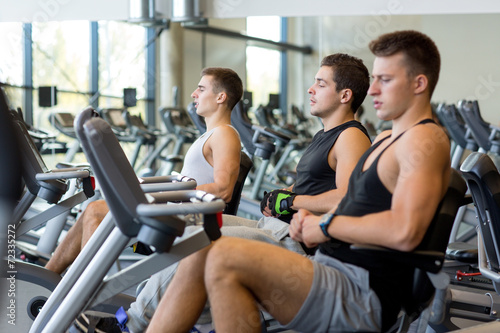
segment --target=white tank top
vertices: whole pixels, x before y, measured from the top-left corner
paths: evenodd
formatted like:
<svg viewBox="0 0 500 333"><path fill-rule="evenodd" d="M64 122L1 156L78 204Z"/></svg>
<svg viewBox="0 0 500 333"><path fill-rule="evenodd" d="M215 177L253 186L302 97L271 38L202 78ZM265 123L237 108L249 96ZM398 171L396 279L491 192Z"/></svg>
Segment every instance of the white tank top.
<svg viewBox="0 0 500 333"><path fill-rule="evenodd" d="M214 168L208 162L205 158L203 154L203 147L205 143L208 139L218 127L217 127L201 135L190 147L185 155L184 160L183 167L180 174L195 179L198 185L202 185L214 182ZM231 125L227 125L232 128L238 133Z"/></svg>

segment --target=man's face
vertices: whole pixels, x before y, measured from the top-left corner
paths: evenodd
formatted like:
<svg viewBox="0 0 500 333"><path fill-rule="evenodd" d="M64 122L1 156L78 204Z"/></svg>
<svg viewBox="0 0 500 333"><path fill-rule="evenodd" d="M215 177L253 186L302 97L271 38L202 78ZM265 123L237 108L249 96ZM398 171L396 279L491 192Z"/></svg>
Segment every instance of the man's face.
<svg viewBox="0 0 500 333"><path fill-rule="evenodd" d="M404 64L404 57L402 53L398 53L393 55L384 57L376 57L374 63L372 75L373 80L368 91L369 95L373 96L374 107L377 111L377 117L383 120L392 120L397 118L403 114L410 106L413 98L412 80L408 76L406 68Z"/></svg>
<svg viewBox="0 0 500 333"><path fill-rule="evenodd" d="M219 94L214 93L213 89L212 76L208 75L204 75L201 79L196 90L191 94L191 97L194 98L195 106L198 114L202 116L206 116L210 112L217 109L217 95Z"/></svg>
<svg viewBox="0 0 500 333"><path fill-rule="evenodd" d="M307 90L310 95L310 114L321 118L330 114L336 110L340 104L340 97L336 90L336 85L333 79L333 69L329 66L321 66L316 75L314 84Z"/></svg>

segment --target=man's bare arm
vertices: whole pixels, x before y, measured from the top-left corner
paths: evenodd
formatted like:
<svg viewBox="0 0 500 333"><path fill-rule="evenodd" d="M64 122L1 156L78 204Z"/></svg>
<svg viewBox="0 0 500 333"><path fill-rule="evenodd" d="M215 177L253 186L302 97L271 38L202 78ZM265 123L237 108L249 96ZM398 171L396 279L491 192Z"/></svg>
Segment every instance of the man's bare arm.
<svg viewBox="0 0 500 333"><path fill-rule="evenodd" d="M358 217L336 216L328 230L330 235L345 242L378 245L403 251L411 251L420 243L440 201L447 187L450 169L449 152L449 144L443 132L436 127L430 126L417 126L400 139L401 140L388 149L381 158L377 169L382 181L389 191L393 193L393 197L390 210ZM302 224L302 236L306 244L313 245L326 241L326 237L321 232L318 226L319 217L306 216Z"/></svg>
<svg viewBox="0 0 500 333"><path fill-rule="evenodd" d="M330 151L328 159L331 167L336 169L336 176L335 181L338 188L316 195L299 195L294 199L292 208L296 210L301 209L306 209L312 212L319 213L327 213L336 207L347 191L348 184L351 173L362 155L371 146L370 139L357 128L348 128L341 133L336 142ZM334 181L330 180L325 179L325 181Z"/></svg>
<svg viewBox="0 0 500 333"><path fill-rule="evenodd" d="M239 137L235 130L227 126L219 126L210 137L205 144L203 151L208 153L207 160L214 168L214 183L211 183L198 186L197 189L211 193L222 198L225 202L229 202L239 173L241 144Z"/></svg>

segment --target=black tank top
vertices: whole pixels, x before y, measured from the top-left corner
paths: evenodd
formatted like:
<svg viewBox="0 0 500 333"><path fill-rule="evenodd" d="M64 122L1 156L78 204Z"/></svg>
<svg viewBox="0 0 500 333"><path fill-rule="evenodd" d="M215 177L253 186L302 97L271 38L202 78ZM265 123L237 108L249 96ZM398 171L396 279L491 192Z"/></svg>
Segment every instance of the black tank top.
<svg viewBox="0 0 500 333"><path fill-rule="evenodd" d="M358 128L369 138L368 132L362 124L357 121L352 120L335 127L327 131L321 130L316 133L300 160L297 166L297 178L293 190L296 193L300 195L317 195L336 188L335 178L336 172L332 170L328 163L328 154L341 133L346 129L352 127Z"/></svg>
<svg viewBox="0 0 500 333"><path fill-rule="evenodd" d="M402 301L410 296L413 278L413 266L403 266L381 258L378 258L376 254L369 256L350 250L350 244L332 238L331 240L319 245L319 250L323 253L348 263L367 269L370 273L370 286L375 291L381 302L383 311L383 328L387 329L394 323L401 308ZM350 178L347 193L340 203L335 213L339 215L352 216L358 216L390 210L391 206L392 195L382 183L377 172L377 166L382 154L407 131L405 131L393 140L388 146L383 149L368 168L363 172L363 167L369 155L383 142L391 136L386 137L382 139L365 152L354 169ZM425 119L413 126L435 122L430 119Z"/></svg>

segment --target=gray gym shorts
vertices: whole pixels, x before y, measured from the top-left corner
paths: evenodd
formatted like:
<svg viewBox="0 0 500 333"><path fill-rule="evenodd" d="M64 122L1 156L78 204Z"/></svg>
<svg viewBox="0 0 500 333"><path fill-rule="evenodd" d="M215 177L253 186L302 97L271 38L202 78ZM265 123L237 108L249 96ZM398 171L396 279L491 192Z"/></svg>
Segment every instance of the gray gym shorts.
<svg viewBox="0 0 500 333"><path fill-rule="evenodd" d="M304 303L296 316L285 328L301 332L313 333L338 332L381 332L382 311L379 299L373 290L369 286L369 272L363 268L345 263L317 251L311 259L313 263L314 271L313 283L310 291Z"/></svg>

